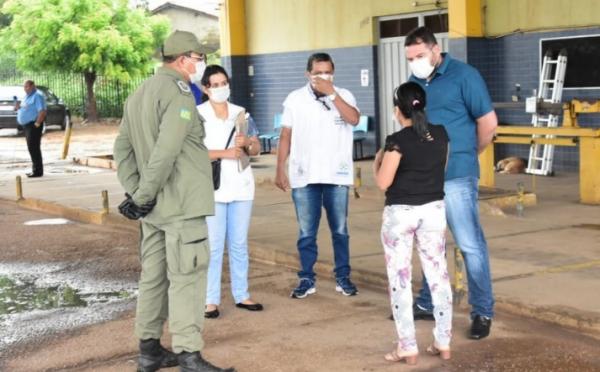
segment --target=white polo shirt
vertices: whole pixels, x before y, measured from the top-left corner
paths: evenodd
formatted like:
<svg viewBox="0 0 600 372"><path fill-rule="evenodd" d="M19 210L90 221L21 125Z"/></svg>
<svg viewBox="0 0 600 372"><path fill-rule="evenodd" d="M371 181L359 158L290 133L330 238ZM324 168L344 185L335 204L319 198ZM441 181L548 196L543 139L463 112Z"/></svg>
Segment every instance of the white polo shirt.
<svg viewBox="0 0 600 372"><path fill-rule="evenodd" d="M304 187L309 184L319 183L341 185L353 185L353 161L352 157L353 141L353 126L342 119L333 102L326 97L317 98L309 84L290 93L283 104L282 126L292 128L291 143L288 171L290 184L292 188ZM353 95L346 89L334 87L338 95L342 97L345 102L356 108L356 101Z"/></svg>
<svg viewBox="0 0 600 372"><path fill-rule="evenodd" d="M238 171L238 160L234 159L222 159L221 165L220 188L214 192L215 202L226 203L237 201L254 200L255 186L251 165L241 172ZM229 136L235 124L235 120L243 108L228 102L228 118L225 120L219 119L216 115L209 101L207 101L197 107L199 113L205 120L204 126L206 134L204 142L208 150L224 150ZM234 147L235 139L235 132L228 147L230 148Z"/></svg>

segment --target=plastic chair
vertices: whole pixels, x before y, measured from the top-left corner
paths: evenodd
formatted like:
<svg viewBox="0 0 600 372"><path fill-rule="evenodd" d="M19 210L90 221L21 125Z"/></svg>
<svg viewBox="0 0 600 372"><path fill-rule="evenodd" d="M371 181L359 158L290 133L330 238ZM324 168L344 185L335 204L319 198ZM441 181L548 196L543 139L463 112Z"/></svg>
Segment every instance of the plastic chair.
<svg viewBox="0 0 600 372"><path fill-rule="evenodd" d="M259 135L259 139L261 140L261 145L264 153L270 153L272 148L272 141L278 140L280 136L282 113L275 113L273 121L273 131L265 134Z"/></svg>
<svg viewBox="0 0 600 372"><path fill-rule="evenodd" d="M361 115L359 121L357 125L353 127L353 160L363 159L363 141L367 138L368 126L369 117L365 115ZM360 157L358 156L360 151Z"/></svg>

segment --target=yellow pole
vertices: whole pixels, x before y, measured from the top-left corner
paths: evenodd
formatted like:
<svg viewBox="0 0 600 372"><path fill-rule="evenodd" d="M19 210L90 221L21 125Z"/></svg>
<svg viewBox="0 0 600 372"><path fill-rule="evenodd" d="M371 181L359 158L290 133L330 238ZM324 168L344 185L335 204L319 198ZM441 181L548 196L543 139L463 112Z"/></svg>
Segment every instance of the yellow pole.
<svg viewBox="0 0 600 372"><path fill-rule="evenodd" d="M460 304L466 292L464 288L464 276L463 271L464 263L460 248L456 245L454 252L455 271L454 274L454 291L453 302L456 304Z"/></svg>
<svg viewBox="0 0 600 372"><path fill-rule="evenodd" d="M357 166L355 170L354 187L354 195L356 199L360 198L360 196L358 192L359 186L360 188L362 184L361 169L361 168Z"/></svg>
<svg viewBox="0 0 600 372"><path fill-rule="evenodd" d="M491 187L495 187L494 161L494 144L492 141L480 155L479 153L480 175L479 186Z"/></svg>
<svg viewBox="0 0 600 372"><path fill-rule="evenodd" d="M245 0L225 0L221 2L221 7L219 20L220 36L221 56L242 56L247 54L246 19Z"/></svg>
<svg viewBox="0 0 600 372"><path fill-rule="evenodd" d="M580 198L582 203L600 205L600 137L580 137L580 171Z"/></svg>
<svg viewBox="0 0 600 372"><path fill-rule="evenodd" d="M23 198L22 185L22 181L21 176L16 176L16 185L17 201L25 199Z"/></svg>
<svg viewBox="0 0 600 372"><path fill-rule="evenodd" d="M484 35L483 19L483 11L482 0L448 0L449 34L450 38L481 37Z"/></svg>
<svg viewBox="0 0 600 372"><path fill-rule="evenodd" d="M71 135L72 130L71 126L71 122L69 119L65 128L65 134L61 159L66 159L68 153Z"/></svg>
<svg viewBox="0 0 600 372"><path fill-rule="evenodd" d="M101 194L102 196L102 214L108 214L109 212L109 205L108 194L107 190L102 190Z"/></svg>

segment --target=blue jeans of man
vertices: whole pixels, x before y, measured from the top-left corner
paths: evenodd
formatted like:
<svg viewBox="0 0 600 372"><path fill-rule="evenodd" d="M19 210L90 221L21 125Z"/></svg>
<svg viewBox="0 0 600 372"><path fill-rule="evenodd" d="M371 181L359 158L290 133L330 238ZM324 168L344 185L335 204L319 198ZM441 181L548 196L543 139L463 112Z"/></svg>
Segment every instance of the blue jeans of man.
<svg viewBox="0 0 600 372"><path fill-rule="evenodd" d="M207 277L207 291L206 304L220 305L221 292L221 278L223 262L223 257L225 242L227 242L232 293L235 303L239 303L249 298L248 285L248 269L249 265L248 246L248 233L253 201L235 201L228 203L215 202L215 215L206 217L210 249L210 260Z"/></svg>
<svg viewBox="0 0 600 372"><path fill-rule="evenodd" d="M472 308L471 313L472 318L479 315L491 318L494 314L493 310L494 304L487 243L480 223L478 203L478 179L474 177L465 177L445 181L444 186L447 222L456 243L460 249L464 258L467 276L468 288L468 300ZM416 301L417 305L428 310L432 310L431 294L425 277L423 275L423 284Z"/></svg>
<svg viewBox="0 0 600 372"><path fill-rule="evenodd" d="M299 227L299 234L297 245L302 269L298 273L299 277L314 280L315 274L313 267L317 260L318 252L317 237L322 208L325 209L331 234L334 253L335 268L334 270L336 278L342 278L350 275L349 254L349 238L347 225L348 205L348 186L329 184L310 184L304 187L291 189Z"/></svg>

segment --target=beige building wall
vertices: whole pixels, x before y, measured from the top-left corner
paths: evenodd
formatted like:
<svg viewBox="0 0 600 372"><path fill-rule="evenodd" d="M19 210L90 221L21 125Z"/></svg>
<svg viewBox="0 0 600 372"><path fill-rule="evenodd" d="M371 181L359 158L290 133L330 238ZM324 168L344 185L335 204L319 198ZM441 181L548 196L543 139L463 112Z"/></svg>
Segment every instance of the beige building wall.
<svg viewBox="0 0 600 372"><path fill-rule="evenodd" d="M446 12L447 3L442 1L440 7L436 7L432 2L418 2L405 0L262 0L226 0L222 7L222 12L230 14L229 32L247 36L242 50L230 50L224 46L222 51L224 55L256 54L373 45L378 42L378 35L374 21L376 17L436 10ZM234 41L237 36L232 34ZM243 8L243 12L238 11Z"/></svg>
<svg viewBox="0 0 600 372"><path fill-rule="evenodd" d="M596 27L600 25L600 0L482 0L484 15L484 30L485 36L499 36L515 32L542 31L568 29L587 27Z"/></svg>

